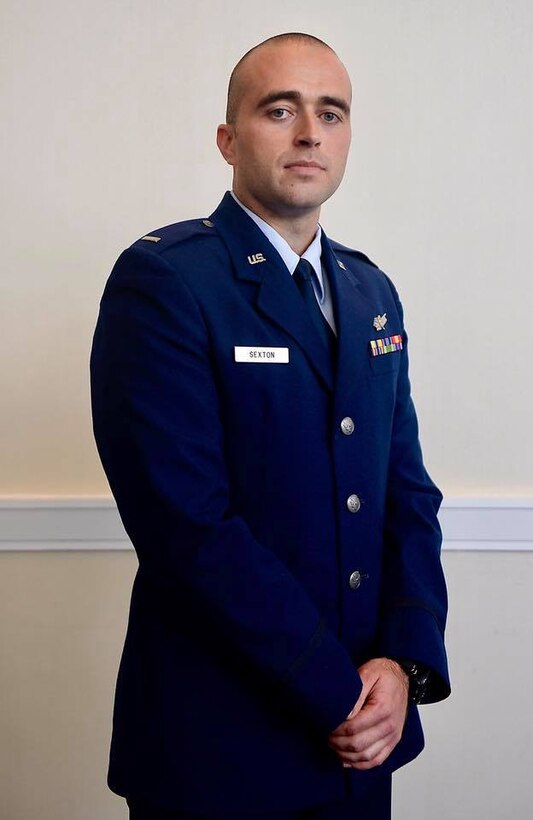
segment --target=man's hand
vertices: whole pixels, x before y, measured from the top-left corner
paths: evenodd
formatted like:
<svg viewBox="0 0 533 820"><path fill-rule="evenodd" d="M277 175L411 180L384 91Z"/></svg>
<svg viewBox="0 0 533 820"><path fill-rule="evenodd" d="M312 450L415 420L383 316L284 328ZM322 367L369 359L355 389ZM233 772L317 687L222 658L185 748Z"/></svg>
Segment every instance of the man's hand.
<svg viewBox="0 0 533 820"><path fill-rule="evenodd" d="M407 710L409 685L408 676L396 662L385 658L379 658L368 661L358 669L363 685L360 697L346 720L329 737L329 745L339 756L345 767L350 767L360 770L366 770L381 765L387 758L401 738Z"/></svg>

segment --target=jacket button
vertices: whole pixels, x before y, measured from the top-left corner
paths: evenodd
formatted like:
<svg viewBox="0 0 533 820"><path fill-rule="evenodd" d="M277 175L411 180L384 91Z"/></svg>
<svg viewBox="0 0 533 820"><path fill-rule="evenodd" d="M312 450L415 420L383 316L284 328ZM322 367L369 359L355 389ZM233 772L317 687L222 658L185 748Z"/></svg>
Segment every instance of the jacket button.
<svg viewBox="0 0 533 820"><path fill-rule="evenodd" d="M360 510L361 504L359 497L355 494L351 494L347 499L346 504L348 510L352 513L356 513Z"/></svg>
<svg viewBox="0 0 533 820"><path fill-rule="evenodd" d="M358 570L354 570L351 574L349 578L349 583L350 589L354 590L358 589L361 583L361 574Z"/></svg>
<svg viewBox="0 0 533 820"><path fill-rule="evenodd" d="M351 435L354 431L355 427L354 421L350 417L346 417L341 420L340 426L342 433L347 436Z"/></svg>

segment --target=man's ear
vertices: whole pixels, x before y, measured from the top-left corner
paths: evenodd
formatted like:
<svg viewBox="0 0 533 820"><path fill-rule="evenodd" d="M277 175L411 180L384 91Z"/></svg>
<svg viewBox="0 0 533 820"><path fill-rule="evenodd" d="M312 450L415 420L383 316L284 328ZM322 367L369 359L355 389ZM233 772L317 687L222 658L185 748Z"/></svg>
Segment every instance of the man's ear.
<svg viewBox="0 0 533 820"><path fill-rule="evenodd" d="M233 165L235 160L234 151L234 141L235 137L234 126L230 124L220 124L217 129L217 145L222 155L228 164Z"/></svg>

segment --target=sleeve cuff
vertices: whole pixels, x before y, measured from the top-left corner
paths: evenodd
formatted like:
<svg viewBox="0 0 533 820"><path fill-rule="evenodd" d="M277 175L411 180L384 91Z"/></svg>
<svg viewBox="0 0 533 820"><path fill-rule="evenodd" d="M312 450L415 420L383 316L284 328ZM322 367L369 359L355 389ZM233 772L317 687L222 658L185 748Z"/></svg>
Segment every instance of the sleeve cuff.
<svg viewBox="0 0 533 820"><path fill-rule="evenodd" d="M307 649L293 665L288 672L285 681L298 703L311 718L314 724L322 731L328 734L334 730L345 720L355 704L362 689L362 683L356 668L347 651L321 622Z"/></svg>
<svg viewBox="0 0 533 820"><path fill-rule="evenodd" d="M395 658L407 658L428 667L432 672L423 703L431 703L445 699L451 692L443 636L435 618L429 610L413 605L397 605L384 613L378 644L378 655Z"/></svg>

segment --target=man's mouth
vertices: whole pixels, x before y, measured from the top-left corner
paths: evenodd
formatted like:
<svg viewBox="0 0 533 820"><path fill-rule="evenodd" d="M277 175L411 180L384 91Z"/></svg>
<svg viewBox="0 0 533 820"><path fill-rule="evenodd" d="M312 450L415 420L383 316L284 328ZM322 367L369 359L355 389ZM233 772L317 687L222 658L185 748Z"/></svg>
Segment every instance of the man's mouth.
<svg viewBox="0 0 533 820"><path fill-rule="evenodd" d="M286 163L285 168L306 169L325 170L324 166L317 162L312 160L306 160L300 159L292 162Z"/></svg>

